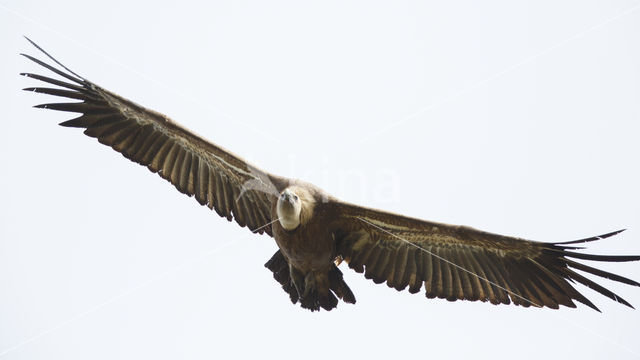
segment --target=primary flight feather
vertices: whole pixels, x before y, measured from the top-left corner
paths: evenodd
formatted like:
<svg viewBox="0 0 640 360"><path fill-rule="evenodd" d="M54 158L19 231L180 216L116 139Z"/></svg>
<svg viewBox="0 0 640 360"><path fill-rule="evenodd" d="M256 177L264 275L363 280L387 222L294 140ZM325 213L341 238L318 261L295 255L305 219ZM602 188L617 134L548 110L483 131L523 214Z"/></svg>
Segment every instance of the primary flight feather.
<svg viewBox="0 0 640 360"><path fill-rule="evenodd" d="M28 55L24 56L65 79L61 80L30 73L21 74L57 87L30 87L23 90L78 100L74 102L43 104L35 107L78 113L82 115L59 125L86 129L84 133L111 147L133 161L145 166L171 183L181 192L214 210L221 216L257 233L265 233L275 239L279 249L265 265L288 294L292 302L310 310L333 310L340 300L355 304L355 298L337 266L344 260L351 268L377 283L386 282L389 287L417 294L423 287L427 297L454 300L488 301L492 303L557 308L562 305L574 308L577 301L599 311L594 304L574 288L573 283L578 282L620 303L632 307L626 300L576 271L639 287L639 282L581 263L577 260L613 262L640 260L640 256L620 256L585 254L576 245L616 235L619 231L585 239L558 243L544 243L484 232L468 227L425 221L340 201L312 184L271 174L256 167L230 152L202 138L163 115L134 103L100 87L71 71L30 40L32 44L61 68L57 68Z"/></svg>

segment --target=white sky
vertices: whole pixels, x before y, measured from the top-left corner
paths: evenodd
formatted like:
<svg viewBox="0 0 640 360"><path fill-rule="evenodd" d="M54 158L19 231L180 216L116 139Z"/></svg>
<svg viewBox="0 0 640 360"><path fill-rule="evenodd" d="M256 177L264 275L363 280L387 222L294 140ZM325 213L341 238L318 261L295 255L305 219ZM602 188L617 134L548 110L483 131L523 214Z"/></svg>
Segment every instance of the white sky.
<svg viewBox="0 0 640 360"><path fill-rule="evenodd" d="M342 303L332 312L311 313L291 304L264 264L277 249L273 240L227 222L183 195L162 179L75 130L56 126L70 115L30 108L51 98L19 91L38 82L18 76L23 71L47 72L17 55L21 52L42 56L20 36L29 36L73 70L106 88L158 111L274 173L309 180L343 199L431 220L470 225L488 231L543 241L570 240L628 227L628 232L590 247L593 253L640 254L640 142L640 4L633 1L475 1L439 2L326 1L304 6L296 1L217 1L208 6L183 0L168 6L120 1L94 3L78 1L33 2L0 1L0 96L3 108L0 148L0 359L201 359L242 357L323 358L329 356L367 358L424 358L473 356L477 358L629 358L640 356L640 314L580 286L602 311L602 315L583 306L558 311L432 300L376 285L342 265L343 272L359 302L354 306ZM602 280L602 284L640 307L640 289ZM604 264L601 268L640 280L640 264Z"/></svg>

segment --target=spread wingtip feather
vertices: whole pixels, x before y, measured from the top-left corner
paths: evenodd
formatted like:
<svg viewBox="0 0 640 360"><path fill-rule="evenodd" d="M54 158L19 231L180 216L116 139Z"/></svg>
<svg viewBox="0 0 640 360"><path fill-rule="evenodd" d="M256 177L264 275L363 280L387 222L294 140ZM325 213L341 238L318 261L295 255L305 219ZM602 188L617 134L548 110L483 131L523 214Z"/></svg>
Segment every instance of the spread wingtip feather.
<svg viewBox="0 0 640 360"><path fill-rule="evenodd" d="M554 244L560 245L575 244L589 242L605 239L614 236L623 232L627 230L628 229L623 229L619 230L604 234L586 238L582 239L575 240L563 242L558 242Z"/></svg>
<svg viewBox="0 0 640 360"><path fill-rule="evenodd" d="M85 80L84 78L71 70L61 63L42 48L29 38L25 36L25 39L30 42L33 46L53 61L71 74L75 75L79 79L73 81L81 82ZM20 54L39 64L59 74L68 78L71 76L62 72L26 54Z"/></svg>

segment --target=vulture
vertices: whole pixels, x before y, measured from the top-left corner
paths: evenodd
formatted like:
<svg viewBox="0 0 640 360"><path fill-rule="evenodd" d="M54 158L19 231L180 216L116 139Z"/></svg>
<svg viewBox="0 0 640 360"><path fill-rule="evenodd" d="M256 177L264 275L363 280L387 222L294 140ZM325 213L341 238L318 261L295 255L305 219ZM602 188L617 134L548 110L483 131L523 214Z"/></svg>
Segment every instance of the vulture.
<svg viewBox="0 0 640 360"><path fill-rule="evenodd" d="M639 282L585 264L583 260L601 262L623 262L640 260L640 256L591 254L582 252L583 244L619 234L622 230L579 240L549 243L490 233L472 228L422 220L341 201L310 183L269 173L251 164L229 151L199 136L160 113L146 108L100 87L64 66L31 40L26 39L56 65L51 65L27 54L22 55L57 75L52 77L27 72L22 75L54 86L27 87L23 90L75 100L71 102L41 104L34 107L77 113L78 117L62 122L60 126L84 129L84 134L94 138L173 184L177 190L216 212L219 216L259 234L266 234L274 239L279 249L265 264L292 302L312 311L335 309L340 300L354 305L356 299L338 266L343 262L377 284L384 283L398 291L407 290L412 293L424 292L427 298L442 298L450 301L464 300L558 309L560 305L576 308L575 300L600 312L593 303L573 286L578 282L617 302L633 308L626 300L587 277L585 273L638 287Z"/></svg>

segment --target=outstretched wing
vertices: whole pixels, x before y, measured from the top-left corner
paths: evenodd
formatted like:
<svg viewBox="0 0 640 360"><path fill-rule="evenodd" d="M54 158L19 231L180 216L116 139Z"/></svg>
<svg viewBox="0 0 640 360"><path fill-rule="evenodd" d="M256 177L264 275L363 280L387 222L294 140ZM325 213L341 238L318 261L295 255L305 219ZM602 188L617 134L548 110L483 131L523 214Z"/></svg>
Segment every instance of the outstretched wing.
<svg viewBox="0 0 640 360"><path fill-rule="evenodd" d="M67 82L31 73L20 74L57 86L56 88L44 87L31 87L24 90L73 99L81 101L38 105L35 107L79 113L83 115L62 123L61 126L84 128L84 133L119 152L127 158L148 168L173 184L180 192L194 197L202 205L206 205L230 221L234 219L241 226L246 226L253 231L271 235L271 205L282 187L288 180L265 172L253 166L234 154L206 140L174 122L164 115L145 108L104 89L81 77L65 67L34 43L29 41L63 69L58 69L28 55L22 55L71 82Z"/></svg>
<svg viewBox="0 0 640 360"><path fill-rule="evenodd" d="M386 282L388 286L400 291L408 287L411 293L419 292L423 284L428 298L444 298L451 301L457 300L488 301L494 304L508 304L512 302L517 305L557 308L561 305L575 308L574 299L600 311L596 306L572 286L574 280L620 303L632 307L629 303L614 293L575 271L578 270L612 280L640 287L638 282L578 262L574 259L617 262L640 260L640 256L615 256L586 254L574 251L582 248L572 245L606 238L618 234L623 230L586 239L559 243L542 243L480 231L472 228L425 221L344 203L334 203L336 218L333 228L337 244L337 253L351 268L377 283Z"/></svg>

